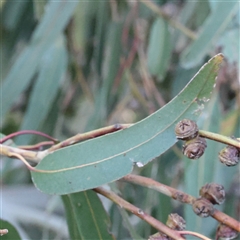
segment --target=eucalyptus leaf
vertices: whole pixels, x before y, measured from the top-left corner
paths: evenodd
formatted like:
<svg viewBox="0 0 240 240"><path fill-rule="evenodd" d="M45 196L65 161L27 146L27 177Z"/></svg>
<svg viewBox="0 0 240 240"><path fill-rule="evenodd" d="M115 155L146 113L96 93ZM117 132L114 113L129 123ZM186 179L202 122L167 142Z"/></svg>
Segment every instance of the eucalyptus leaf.
<svg viewBox="0 0 240 240"><path fill-rule="evenodd" d="M61 34L56 40L47 50L43 56L40 62L39 67L39 75L33 88L25 116L23 120L21 128L22 130L27 129L39 130L39 128L46 118L55 99L59 88L62 82L63 76L67 69L67 53L66 51L64 38ZM18 141L19 144L25 144L30 141L32 135L26 135L21 137L21 142Z"/></svg>
<svg viewBox="0 0 240 240"><path fill-rule="evenodd" d="M115 239L110 233L110 221L108 216L103 207L102 203L95 192L88 190L90 191L85 191L68 195L62 196L64 202L67 218L71 239L103 239L101 240L110 239Z"/></svg>
<svg viewBox="0 0 240 240"><path fill-rule="evenodd" d="M66 194L94 188L109 182L115 181L128 174L132 171L134 165L139 167L143 166L164 152L177 142L174 132L174 129L177 122L185 118L196 120L204 108L204 104L209 100L214 86L219 66L223 59L223 54L218 54L207 62L180 93L170 102L162 108L146 118L130 127L121 131L90 140L58 150L46 156L35 168L42 172L31 172L33 181L37 188L46 193L53 194Z"/></svg>
<svg viewBox="0 0 240 240"><path fill-rule="evenodd" d="M210 15L202 26L202 30L199 34L199 36L192 44L187 47L181 55L181 63L183 67L187 68L191 68L201 63L204 57L208 54L211 49L211 47L215 46L216 42L220 36L220 34L224 31L227 26L229 22L237 11L238 9L238 3L235 1L224 2L218 1L216 4L214 11Z"/></svg>
<svg viewBox="0 0 240 240"><path fill-rule="evenodd" d="M171 54L172 47L169 29L168 24L164 19L160 18L157 18L153 24L150 35L150 39L148 49L148 57L147 55L148 63L147 61L149 71L151 74L156 76L160 79L158 80L163 80L164 77L168 66L169 66L169 62Z"/></svg>

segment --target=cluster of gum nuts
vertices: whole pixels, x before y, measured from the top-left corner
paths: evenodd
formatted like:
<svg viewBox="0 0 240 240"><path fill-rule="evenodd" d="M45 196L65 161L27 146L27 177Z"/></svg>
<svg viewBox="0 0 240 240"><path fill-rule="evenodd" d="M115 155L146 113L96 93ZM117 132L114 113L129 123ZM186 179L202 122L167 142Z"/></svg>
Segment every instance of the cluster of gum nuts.
<svg viewBox="0 0 240 240"><path fill-rule="evenodd" d="M187 119L183 119L182 121L178 122L175 128L175 132L177 139L186 141L185 142L185 143L182 150L184 155L191 159L197 159L201 157L204 153L205 150L207 146L207 143L204 137L199 136L199 130L197 125L194 121ZM228 145L220 151L218 155L220 162L226 165L227 166L234 166L239 163L240 155L240 150L237 148L233 146Z"/></svg>
<svg viewBox="0 0 240 240"><path fill-rule="evenodd" d="M193 120L185 119L179 122L178 122L175 128L175 132L177 139L186 141L184 145L182 150L184 155L191 159L198 159L203 155L207 145L205 138L199 136L199 130L197 125ZM207 183L200 189L199 193L200 197L195 200L192 205L194 212L201 217L207 217L213 214L214 210L213 204L222 204L225 200L225 193L224 188L222 185L214 183ZM220 151L219 156L219 161L228 166L235 166L239 162L240 152L238 148L229 145ZM221 223L218 227L216 235L216 239L233 239L237 237L238 233L234 230L227 226Z"/></svg>

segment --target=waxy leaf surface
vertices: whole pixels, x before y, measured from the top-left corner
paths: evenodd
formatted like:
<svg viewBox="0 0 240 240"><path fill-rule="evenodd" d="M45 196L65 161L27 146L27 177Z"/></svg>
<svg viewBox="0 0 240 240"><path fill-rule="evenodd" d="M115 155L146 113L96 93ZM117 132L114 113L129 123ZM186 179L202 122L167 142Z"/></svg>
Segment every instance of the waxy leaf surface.
<svg viewBox="0 0 240 240"><path fill-rule="evenodd" d="M140 167L146 164L169 149L176 141L174 130L176 123L184 118L196 120L204 107L204 103L208 101L211 95L215 82L220 63L222 62L223 56L218 54L207 62L180 93L170 102L162 108L151 115L135 124L127 129L70 146L56 151L48 155L37 165L37 169L47 171L45 172L32 172L32 178L37 188L46 193L51 194L67 194L94 188L107 183L117 180L130 173L135 165Z"/></svg>

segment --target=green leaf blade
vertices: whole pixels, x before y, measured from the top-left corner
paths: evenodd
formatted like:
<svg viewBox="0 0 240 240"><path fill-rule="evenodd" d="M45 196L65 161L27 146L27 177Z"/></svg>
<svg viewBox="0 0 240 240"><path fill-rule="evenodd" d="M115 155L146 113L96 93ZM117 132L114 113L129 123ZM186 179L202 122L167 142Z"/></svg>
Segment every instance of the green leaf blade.
<svg viewBox="0 0 240 240"><path fill-rule="evenodd" d="M48 155L40 162L36 168L40 170L44 170L47 172L32 172L32 179L38 189L50 194L65 194L84 190L94 188L109 182L117 180L131 172L134 165L141 167L160 155L176 143L176 138L174 132L175 124L183 118L188 118L193 120L197 119L204 107L205 102L209 99L214 86L219 66L223 59L222 55L218 54L202 67L180 94L176 96L173 100L158 111L127 129L114 133L61 149L53 153Z"/></svg>
<svg viewBox="0 0 240 240"><path fill-rule="evenodd" d="M152 27L150 35L150 40L148 48L148 57L147 55L148 63L147 61L149 72L153 75L158 76L158 78L162 81L166 73L167 67L168 67L171 54L172 47L171 40L168 23L164 20L161 18L157 18L159 19L156 19Z"/></svg>
<svg viewBox="0 0 240 240"><path fill-rule="evenodd" d="M91 191L85 191L76 193L69 195L61 196L64 202L65 208L68 218L67 218L71 239L103 239L101 240L110 239L115 239L110 233L110 221L108 215L103 207L102 203L95 192Z"/></svg>
<svg viewBox="0 0 240 240"><path fill-rule="evenodd" d="M202 30L197 39L187 48L184 51L181 55L181 63L183 67L187 68L191 68L201 63L203 59L208 53L215 44L218 39L235 13L236 13L238 9L237 2L233 1L228 2L217 2L215 10L211 14L206 21L202 27Z"/></svg>

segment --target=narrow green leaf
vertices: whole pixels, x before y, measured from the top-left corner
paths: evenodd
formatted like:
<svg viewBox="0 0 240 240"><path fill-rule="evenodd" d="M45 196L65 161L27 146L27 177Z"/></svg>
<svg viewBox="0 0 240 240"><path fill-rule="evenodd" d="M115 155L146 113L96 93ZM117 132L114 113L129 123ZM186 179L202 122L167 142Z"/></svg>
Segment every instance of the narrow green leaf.
<svg viewBox="0 0 240 240"><path fill-rule="evenodd" d="M37 165L37 169L45 170L47 172L32 172L32 178L37 188L47 193L54 194L65 194L93 188L109 182L114 181L130 173L134 165L141 167L170 148L176 141L174 130L175 124L182 119L185 118L196 120L204 107L204 103L208 101L214 86L219 66L223 58L220 53L206 63L183 90L169 103L158 111L127 129L111 134L94 139L58 150L53 153L48 155Z"/></svg>
<svg viewBox="0 0 240 240"><path fill-rule="evenodd" d="M102 73L103 83L96 97L96 102L94 114L90 120L88 124L87 129L91 128L93 126L98 127L102 127L103 122L106 118L109 103L113 101L110 97L110 92L112 88L114 81L118 71L120 62L121 46L121 38L123 23L121 22L112 22L109 27L109 31L106 37L106 46L105 51L106 51L103 65L103 69Z"/></svg>
<svg viewBox="0 0 240 240"><path fill-rule="evenodd" d="M33 0L34 15L37 20L40 20L44 12L44 8L47 1L45 0L40 1L36 0Z"/></svg>
<svg viewBox="0 0 240 240"><path fill-rule="evenodd" d="M118 207L120 208L118 208L124 222L124 225L127 229L132 239L143 240L145 239L141 238L137 232L137 229L134 228L131 223L130 220L129 216L126 210L122 208Z"/></svg>
<svg viewBox="0 0 240 240"><path fill-rule="evenodd" d="M182 66L187 68L191 68L201 63L206 55L216 43L216 42L220 35L226 27L229 22L238 9L238 4L236 1L222 2L216 2L216 8L210 15L202 27L202 30L198 37L181 55L181 62Z"/></svg>
<svg viewBox="0 0 240 240"><path fill-rule="evenodd" d="M63 195L62 198L64 205L66 217L67 222L68 226L69 235L70 239L76 239L81 240L83 239L79 230L78 229L77 222L75 218L75 214L74 209L71 202L70 196L74 195L73 194L71 195Z"/></svg>
<svg viewBox="0 0 240 240"><path fill-rule="evenodd" d="M1 123L5 115L19 95L25 90L37 69L37 67L43 55L48 48L64 29L70 18L75 8L79 1L63 1L50 1L46 8L45 14L41 22L38 26L34 32L33 36L29 45L20 55L15 62L9 73L6 78L0 86L2 95L2 99L4 99L4 104L1 105L1 117L0 121Z"/></svg>
<svg viewBox="0 0 240 240"><path fill-rule="evenodd" d="M21 238L18 232L14 226L10 223L9 222L2 219L0 219L0 229L7 229L8 231L9 232L5 235L1 236L1 240L21 240Z"/></svg>
<svg viewBox="0 0 240 240"><path fill-rule="evenodd" d="M30 2L30 1L26 0L28 1L6 1L4 8L3 15L1 18L2 23L6 29L11 30L17 29L16 28L18 24L21 19L22 15L26 9Z"/></svg>
<svg viewBox="0 0 240 240"><path fill-rule="evenodd" d="M150 39L148 48L148 52L147 56L148 62L147 61L149 72L153 75L158 76L159 80L163 80L164 77L168 66L171 54L172 45L171 42L170 34L167 22L161 18L157 18L153 24L150 35Z"/></svg>
<svg viewBox="0 0 240 240"><path fill-rule="evenodd" d="M82 191L84 192L75 193L70 195L66 195L62 197L64 202L67 218L71 239L103 239L101 240L110 239L115 239L110 233L110 221L108 216L103 207L102 203L95 192L91 191Z"/></svg>
<svg viewBox="0 0 240 240"><path fill-rule="evenodd" d="M63 78L63 76L67 69L67 54L64 42L64 38L60 35L56 40L53 45L49 47L43 56L39 65L39 75L37 79L30 97L29 104L22 124L21 129L30 129L37 130L45 120L49 112L53 102L56 97L58 90ZM31 139L31 135L26 135L21 137L21 143L17 142L20 144L27 143Z"/></svg>
<svg viewBox="0 0 240 240"><path fill-rule="evenodd" d="M115 48L117 49L121 46L120 42L118 43L109 40L113 37L114 37L114 33L112 36L112 29L114 29L111 25L110 28L110 34L107 34L108 35L107 42L105 39L108 28L107 27L110 20L109 17L110 13L109 8L110 4L106 1L98 1L100 2L96 2L92 3L95 5L98 4L97 12L96 31L96 36L97 42L94 49L95 59L94 57L96 69L99 75L101 75L102 69L102 65L104 57L104 51L105 43L108 47L110 46L110 50L112 48L110 45L115 43ZM116 40L118 41L121 39L120 37Z"/></svg>

